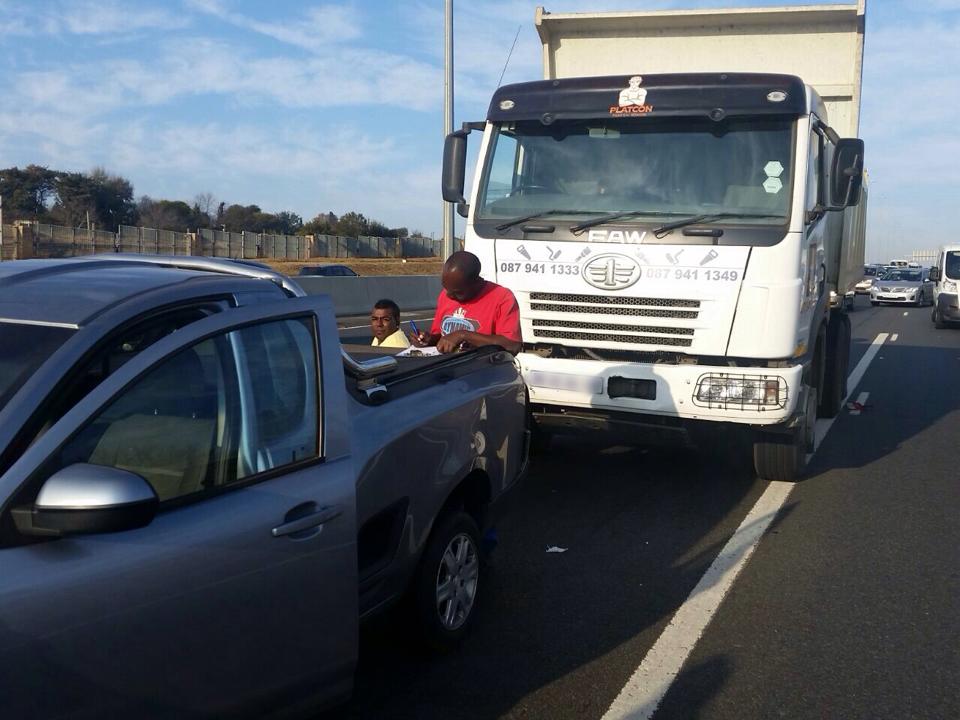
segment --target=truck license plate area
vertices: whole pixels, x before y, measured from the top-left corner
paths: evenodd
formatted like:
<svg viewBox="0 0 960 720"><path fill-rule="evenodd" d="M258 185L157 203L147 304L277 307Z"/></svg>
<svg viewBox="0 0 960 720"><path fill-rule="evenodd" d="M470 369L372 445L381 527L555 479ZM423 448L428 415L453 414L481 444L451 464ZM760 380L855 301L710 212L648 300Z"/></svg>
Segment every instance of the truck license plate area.
<svg viewBox="0 0 960 720"><path fill-rule="evenodd" d="M608 379L607 384L607 393L610 398L614 398L627 397L646 400L656 400L656 380L630 378L618 376L613 376Z"/></svg>

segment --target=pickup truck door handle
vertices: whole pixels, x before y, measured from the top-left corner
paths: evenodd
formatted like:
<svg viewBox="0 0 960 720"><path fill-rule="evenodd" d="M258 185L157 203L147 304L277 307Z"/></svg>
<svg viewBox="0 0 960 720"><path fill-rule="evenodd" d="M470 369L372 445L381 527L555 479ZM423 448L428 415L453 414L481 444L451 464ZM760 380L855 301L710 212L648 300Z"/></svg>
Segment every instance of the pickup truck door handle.
<svg viewBox="0 0 960 720"><path fill-rule="evenodd" d="M344 507L338 505L324 507L316 511L286 522L272 529L271 533L273 537L279 537L296 533L311 529L333 520L341 515ZM293 514L300 508L296 508L286 515L288 519Z"/></svg>

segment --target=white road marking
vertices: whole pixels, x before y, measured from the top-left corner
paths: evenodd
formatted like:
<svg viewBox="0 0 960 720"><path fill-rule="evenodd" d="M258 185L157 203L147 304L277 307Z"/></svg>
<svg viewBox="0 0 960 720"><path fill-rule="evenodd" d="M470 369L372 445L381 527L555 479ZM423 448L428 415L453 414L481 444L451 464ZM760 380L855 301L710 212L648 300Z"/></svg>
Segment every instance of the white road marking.
<svg viewBox="0 0 960 720"><path fill-rule="evenodd" d="M676 612L666 628L603 716L602 720L650 720L727 593L769 526L788 498L795 484L782 482L771 482L682 605ZM882 332L874 340L848 378L848 388L852 394L888 336ZM836 418L816 421L816 448L820 445ZM846 404L850 396L849 392L842 404Z"/></svg>
<svg viewBox="0 0 960 720"><path fill-rule="evenodd" d="M899 335L896 333L895 333L891 336L890 341L892 342L896 342L898 339Z"/></svg>
<svg viewBox="0 0 960 720"><path fill-rule="evenodd" d="M909 312L908 311L904 311L903 314L904 317L908 316Z"/></svg>
<svg viewBox="0 0 960 720"><path fill-rule="evenodd" d="M869 396L869 392L861 392L857 398L855 402L858 407L863 407L866 403ZM849 410L849 415L856 416L861 414L861 410L856 408Z"/></svg>

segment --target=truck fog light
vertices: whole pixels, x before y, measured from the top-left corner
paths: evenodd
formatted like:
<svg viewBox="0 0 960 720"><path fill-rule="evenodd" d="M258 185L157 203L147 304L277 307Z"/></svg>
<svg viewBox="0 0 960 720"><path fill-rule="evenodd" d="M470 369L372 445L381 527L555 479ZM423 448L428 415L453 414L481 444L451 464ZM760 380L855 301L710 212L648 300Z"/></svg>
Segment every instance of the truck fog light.
<svg viewBox="0 0 960 720"><path fill-rule="evenodd" d="M695 404L711 407L742 409L769 407L784 407L786 400L786 386L781 393L782 378L771 376L755 376L719 373L711 373L702 376L698 381L693 400Z"/></svg>

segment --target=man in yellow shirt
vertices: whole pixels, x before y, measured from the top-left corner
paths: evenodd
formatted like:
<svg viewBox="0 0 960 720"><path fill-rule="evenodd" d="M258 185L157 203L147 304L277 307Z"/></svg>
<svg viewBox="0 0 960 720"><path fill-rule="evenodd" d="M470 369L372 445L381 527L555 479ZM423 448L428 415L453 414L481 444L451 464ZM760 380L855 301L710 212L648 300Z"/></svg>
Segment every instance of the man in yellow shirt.
<svg viewBox="0 0 960 720"><path fill-rule="evenodd" d="M410 344L409 340L400 328L400 308L394 301L387 299L381 299L376 302L371 313L371 327L373 338L371 345L377 347L407 348Z"/></svg>

